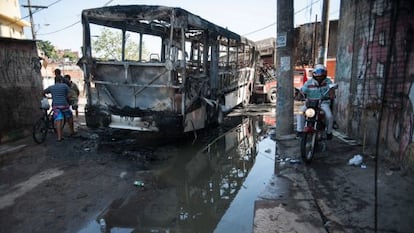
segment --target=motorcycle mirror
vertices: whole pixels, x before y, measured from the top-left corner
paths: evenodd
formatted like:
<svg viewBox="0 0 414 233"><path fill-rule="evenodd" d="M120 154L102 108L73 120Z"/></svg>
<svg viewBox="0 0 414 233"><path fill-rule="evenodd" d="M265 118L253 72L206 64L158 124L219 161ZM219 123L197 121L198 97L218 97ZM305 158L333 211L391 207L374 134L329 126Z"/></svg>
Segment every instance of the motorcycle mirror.
<svg viewBox="0 0 414 233"><path fill-rule="evenodd" d="M338 84L334 83L336 84L329 84L329 89L337 89L338 88Z"/></svg>

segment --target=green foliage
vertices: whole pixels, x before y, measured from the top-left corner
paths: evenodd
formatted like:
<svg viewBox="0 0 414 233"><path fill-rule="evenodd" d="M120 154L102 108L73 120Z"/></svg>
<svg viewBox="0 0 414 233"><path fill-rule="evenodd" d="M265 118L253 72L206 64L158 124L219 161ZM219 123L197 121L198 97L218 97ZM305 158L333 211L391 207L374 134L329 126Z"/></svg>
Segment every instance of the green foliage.
<svg viewBox="0 0 414 233"><path fill-rule="evenodd" d="M63 58L67 58L72 62L76 62L78 58L74 53L70 52L66 52L63 54Z"/></svg>
<svg viewBox="0 0 414 233"><path fill-rule="evenodd" d="M36 43L39 50L43 51L44 55L49 58L56 59L58 58L58 56L53 45L52 45L50 41L37 41Z"/></svg>
<svg viewBox="0 0 414 233"><path fill-rule="evenodd" d="M100 35L97 37L92 39L92 51L95 57L98 57L105 60L115 60L122 61L122 32L119 30L114 30L107 28L103 28ZM126 34L125 55L125 60L135 60L135 61L139 60L139 46L137 42L130 39L130 34ZM148 57L145 47L143 45L143 54Z"/></svg>

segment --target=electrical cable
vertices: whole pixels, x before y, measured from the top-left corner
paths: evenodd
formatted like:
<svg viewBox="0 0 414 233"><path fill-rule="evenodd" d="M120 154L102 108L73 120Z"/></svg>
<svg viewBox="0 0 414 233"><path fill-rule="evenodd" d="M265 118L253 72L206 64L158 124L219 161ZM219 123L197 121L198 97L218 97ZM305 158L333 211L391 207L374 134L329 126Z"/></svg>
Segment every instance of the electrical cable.
<svg viewBox="0 0 414 233"><path fill-rule="evenodd" d="M32 11L32 15L41 11L63 0L58 0L50 4L44 8L36 9L33 13ZM29 17L30 15L31 14L27 15L18 19L15 20L11 22L6 25L7 26L14 24L17 22L18 22Z"/></svg>
<svg viewBox="0 0 414 233"><path fill-rule="evenodd" d="M243 34L243 36L247 36L264 30L272 26L276 25L277 22L276 21L266 26L255 30L247 33L245 34ZM307 9L312 7L314 4L319 2L321 0L316 0L318 1L313 2L310 4L299 10L295 12L294 11L294 16L295 15ZM329 13L331 14L329 15L333 15L335 14L340 10L338 10L334 12Z"/></svg>
<svg viewBox="0 0 414 233"><path fill-rule="evenodd" d="M245 34L242 36L245 36L256 33L257 32L258 32L273 26L277 23L275 22L271 24L262 28L256 30Z"/></svg>
<svg viewBox="0 0 414 233"><path fill-rule="evenodd" d="M36 35L48 35L63 31L67 29L72 27L81 22L81 20L79 20L69 25L57 30L50 32L39 34ZM104 6L106 6L113 2L115 0L110 0L103 5ZM63 1L61 0L57 0L57 1L48 6L48 7L55 4L60 1Z"/></svg>

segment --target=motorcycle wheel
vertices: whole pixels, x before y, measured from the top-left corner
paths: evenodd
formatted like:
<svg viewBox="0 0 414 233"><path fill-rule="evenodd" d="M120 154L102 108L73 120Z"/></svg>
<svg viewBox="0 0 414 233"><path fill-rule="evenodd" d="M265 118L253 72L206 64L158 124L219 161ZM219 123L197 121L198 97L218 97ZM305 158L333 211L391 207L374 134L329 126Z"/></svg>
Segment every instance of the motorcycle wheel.
<svg viewBox="0 0 414 233"><path fill-rule="evenodd" d="M317 144L317 134L315 133L306 133L302 136L301 141L301 156L303 161L308 164L311 163L315 153Z"/></svg>

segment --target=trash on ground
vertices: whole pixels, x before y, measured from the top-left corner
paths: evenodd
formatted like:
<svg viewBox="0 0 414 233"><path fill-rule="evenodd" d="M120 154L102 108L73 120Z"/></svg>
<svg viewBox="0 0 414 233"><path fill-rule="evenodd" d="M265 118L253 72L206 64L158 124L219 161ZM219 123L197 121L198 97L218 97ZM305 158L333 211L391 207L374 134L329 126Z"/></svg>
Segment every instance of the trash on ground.
<svg viewBox="0 0 414 233"><path fill-rule="evenodd" d="M387 176L391 176L393 173L393 171L389 171L385 173Z"/></svg>
<svg viewBox="0 0 414 233"><path fill-rule="evenodd" d="M361 168L364 169L368 168L367 167L365 164L361 164Z"/></svg>
<svg viewBox="0 0 414 233"><path fill-rule="evenodd" d="M290 164L300 164L301 162L301 160L296 159L292 159L288 162L290 162Z"/></svg>
<svg viewBox="0 0 414 233"><path fill-rule="evenodd" d="M100 226L101 228L101 232L106 232L106 224L105 219L101 218L99 221Z"/></svg>
<svg viewBox="0 0 414 233"><path fill-rule="evenodd" d="M144 187L144 182L140 181L135 181L134 184L135 186L140 187Z"/></svg>
<svg viewBox="0 0 414 233"><path fill-rule="evenodd" d="M363 159L363 157L361 155L357 154L358 155L354 155L353 158L352 158L348 161L348 165L351 165L358 166L362 163Z"/></svg>
<svg viewBox="0 0 414 233"><path fill-rule="evenodd" d="M125 177L127 174L128 173L124 171L120 173L120 178L125 178Z"/></svg>
<svg viewBox="0 0 414 233"><path fill-rule="evenodd" d="M276 163L277 161L280 165L284 165L288 163L291 164L300 164L301 162L301 160L299 159L288 158L290 157L286 158L282 158L276 159Z"/></svg>

